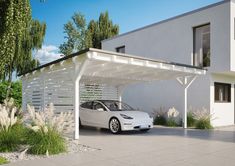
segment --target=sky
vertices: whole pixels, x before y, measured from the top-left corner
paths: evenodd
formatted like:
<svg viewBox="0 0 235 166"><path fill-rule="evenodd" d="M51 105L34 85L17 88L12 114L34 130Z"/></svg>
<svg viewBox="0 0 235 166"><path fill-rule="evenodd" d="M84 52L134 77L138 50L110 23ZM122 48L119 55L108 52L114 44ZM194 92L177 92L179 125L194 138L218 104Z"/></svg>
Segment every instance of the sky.
<svg viewBox="0 0 235 166"><path fill-rule="evenodd" d="M57 47L65 41L64 37L63 28L64 24L67 23L75 12L81 12L85 17L88 23L92 19L97 20L101 12L109 11L109 16L113 23L118 24L120 29L120 34L166 19L172 17L218 2L223 0L44 0L45 2L40 2L40 0L30 0L32 8L32 14L33 18L45 22L47 26L46 34L42 49L34 52L34 56L40 60L42 64L52 61L56 59L60 58L59 48Z"/></svg>

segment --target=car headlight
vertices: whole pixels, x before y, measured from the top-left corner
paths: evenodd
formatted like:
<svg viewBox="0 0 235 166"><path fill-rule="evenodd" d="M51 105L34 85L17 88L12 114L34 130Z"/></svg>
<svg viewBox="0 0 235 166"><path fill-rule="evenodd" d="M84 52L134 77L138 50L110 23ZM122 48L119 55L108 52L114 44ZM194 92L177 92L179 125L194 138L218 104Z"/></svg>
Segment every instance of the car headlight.
<svg viewBox="0 0 235 166"><path fill-rule="evenodd" d="M121 117L125 119L133 119L133 118L124 114L120 114Z"/></svg>

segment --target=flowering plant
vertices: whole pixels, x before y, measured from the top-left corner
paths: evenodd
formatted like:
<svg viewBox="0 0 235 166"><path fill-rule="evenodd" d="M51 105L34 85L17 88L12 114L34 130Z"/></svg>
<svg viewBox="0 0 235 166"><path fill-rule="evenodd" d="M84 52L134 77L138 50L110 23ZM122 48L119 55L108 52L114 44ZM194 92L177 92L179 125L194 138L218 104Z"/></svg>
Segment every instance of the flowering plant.
<svg viewBox="0 0 235 166"><path fill-rule="evenodd" d="M3 130L8 131L10 127L12 127L15 123L16 125L16 123L18 119L16 115L15 114L17 110L16 107L13 106L13 100L9 100L9 103L6 99L4 102L4 104L0 104L0 130Z"/></svg>
<svg viewBox="0 0 235 166"><path fill-rule="evenodd" d="M173 107L174 108L170 108L167 113L167 117L169 118L173 118L171 117L175 118L179 116L179 112Z"/></svg>
<svg viewBox="0 0 235 166"><path fill-rule="evenodd" d="M40 131L47 134L48 130L52 130L57 132L60 133L64 132L68 132L72 129L73 117L72 113L68 112L67 113L63 112L62 112L58 115L55 114L54 109L55 111L53 104L49 104L49 107L47 107L43 110L41 110L37 112L34 107L27 105L27 109L28 113L25 117L25 121L28 122L27 125L29 128L36 132Z"/></svg>

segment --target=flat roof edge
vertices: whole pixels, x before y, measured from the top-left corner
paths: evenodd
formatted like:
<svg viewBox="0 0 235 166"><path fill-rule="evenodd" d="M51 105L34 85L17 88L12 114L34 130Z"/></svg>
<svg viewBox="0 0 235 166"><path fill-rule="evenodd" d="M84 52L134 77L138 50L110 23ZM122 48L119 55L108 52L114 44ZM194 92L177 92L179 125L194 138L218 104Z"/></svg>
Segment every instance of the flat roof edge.
<svg viewBox="0 0 235 166"><path fill-rule="evenodd" d="M130 54L114 52L100 49L90 48L89 51L94 51L96 52L109 54L116 55L124 57L135 58L135 59L144 60L156 62L161 63L172 65L176 65L184 67L192 68L196 69L203 70L207 71L208 70L201 67L194 66L186 64L179 63L166 61L157 59L153 59L139 56L130 55Z"/></svg>
<svg viewBox="0 0 235 166"><path fill-rule="evenodd" d="M115 36L101 41L102 43L107 41L112 40L116 38L118 38L132 33L146 29L154 26L168 22L175 19L189 15L195 13L205 10L209 8L210 8L221 5L222 4L230 2L232 0L224 0L210 5L208 5L204 7L199 8L185 13L172 17L158 22L148 25L144 26L145 27L138 28L134 30L118 35Z"/></svg>
<svg viewBox="0 0 235 166"><path fill-rule="evenodd" d="M71 54L67 56L61 58L48 63L35 68L26 72L22 73L21 73L17 76L21 76L26 74L31 73L38 70L49 66L60 62L66 60L67 60L76 56L78 56L85 53L90 52L88 51L102 53L106 54L115 55L122 57L130 58L134 58L136 59L149 61L161 63L165 64L174 65L190 68L199 69L197 70L202 70L206 71L207 70L203 68L190 65L178 63L165 61L161 60L148 58L142 57L126 54L118 53L104 50L92 48L89 48L82 50L76 53Z"/></svg>
<svg viewBox="0 0 235 166"><path fill-rule="evenodd" d="M61 62L61 61L69 59L73 57L78 56L87 52L91 49L89 48L82 50L78 52L68 55L58 59L45 64L37 67L33 69L23 73L18 74L17 76L21 76L32 72L43 68L51 65L54 64Z"/></svg>

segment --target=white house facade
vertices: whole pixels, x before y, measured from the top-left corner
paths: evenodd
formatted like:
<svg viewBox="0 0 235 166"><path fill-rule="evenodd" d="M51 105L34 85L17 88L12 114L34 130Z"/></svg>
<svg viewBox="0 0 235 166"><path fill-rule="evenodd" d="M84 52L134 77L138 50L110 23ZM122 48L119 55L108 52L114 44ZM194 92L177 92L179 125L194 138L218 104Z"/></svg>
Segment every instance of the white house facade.
<svg viewBox="0 0 235 166"><path fill-rule="evenodd" d="M120 52L150 58L158 59L202 67L208 70L205 77L199 77L191 86L188 91L188 107L195 109L207 108L212 115L212 121L213 126L219 126L234 125L235 121L235 95L234 91L235 83L235 19L235 0L225 0L220 2L159 22L106 40L102 41L102 49L105 50ZM183 97L182 87L174 80L166 80L158 82L130 85L123 95L123 99L134 106L149 112L162 107L168 108L173 107L182 112L184 107L182 99Z"/></svg>

